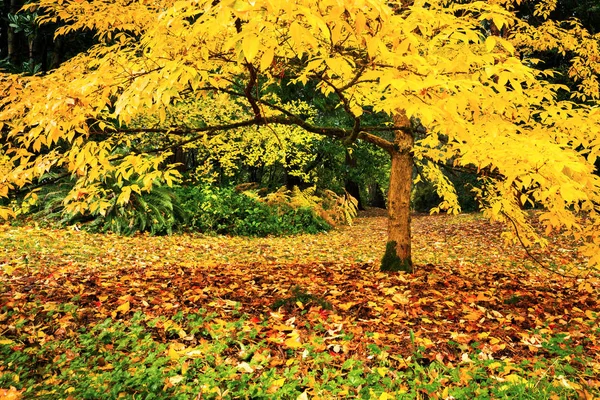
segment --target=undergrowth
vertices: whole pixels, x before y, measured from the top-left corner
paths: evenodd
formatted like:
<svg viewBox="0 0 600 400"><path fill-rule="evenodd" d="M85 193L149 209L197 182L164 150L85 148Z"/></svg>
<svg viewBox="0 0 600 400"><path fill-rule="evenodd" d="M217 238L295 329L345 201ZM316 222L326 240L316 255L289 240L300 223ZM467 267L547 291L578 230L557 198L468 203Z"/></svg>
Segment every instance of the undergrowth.
<svg viewBox="0 0 600 400"><path fill-rule="evenodd" d="M515 364L508 360L483 358L475 351L465 355L458 364L443 364L435 360L423 363L422 348L413 342L413 354L407 358L398 357L375 344L369 344L367 359L356 359L348 349L336 344L335 338L350 339L343 331L333 333L317 322L307 326L307 335L290 342L297 331L290 322L271 329L258 318L244 316L238 320L227 322L200 309L196 314L177 314L169 319L138 313L124 319L109 318L91 326L83 326L76 334L64 339L55 336L32 344L30 338L14 335L10 338L0 338L0 387L24 398L50 399L63 398L94 399L185 399L192 398L215 399L274 399L320 398L407 399L440 398L458 399L491 398L566 399L577 396L578 372L569 367L568 358L573 355L566 350L560 352L559 357ZM76 314L76 309L61 309L63 315ZM562 343L565 338L557 338L555 343ZM320 313L318 306L310 312Z"/></svg>

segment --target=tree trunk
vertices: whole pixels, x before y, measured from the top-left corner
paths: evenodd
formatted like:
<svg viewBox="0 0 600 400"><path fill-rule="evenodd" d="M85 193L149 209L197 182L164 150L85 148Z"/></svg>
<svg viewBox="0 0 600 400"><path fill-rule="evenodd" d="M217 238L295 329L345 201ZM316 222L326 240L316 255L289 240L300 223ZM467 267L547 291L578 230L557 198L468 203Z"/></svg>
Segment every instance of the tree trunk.
<svg viewBox="0 0 600 400"><path fill-rule="evenodd" d="M345 191L357 200L357 206L358 210L363 211L365 210L360 194L360 187L358 183L353 179L352 175L352 170L357 168L357 159L351 155L351 153L346 149L345 161L347 169L345 180Z"/></svg>
<svg viewBox="0 0 600 400"><path fill-rule="evenodd" d="M378 208L387 209L386 199L382 189L377 181L369 185L369 206Z"/></svg>
<svg viewBox="0 0 600 400"><path fill-rule="evenodd" d="M397 130L395 136L394 147L391 153L391 163L390 182L388 196L388 212L389 216L388 227L388 241L385 254L382 260L381 271L401 271L412 272L413 268L411 255L410 206L410 195L412 184L413 159L412 150L414 139L408 128L410 128L410 122L404 113L399 113L394 116L395 127L405 127L407 131Z"/></svg>
<svg viewBox="0 0 600 400"><path fill-rule="evenodd" d="M63 55L65 49L63 45L64 41L63 37L56 37L53 42L53 47L51 55L49 62L49 70L58 68L63 59L64 53Z"/></svg>
<svg viewBox="0 0 600 400"><path fill-rule="evenodd" d="M4 58L8 57L8 21L6 16L9 12L9 4L5 2L0 1L0 14L4 17L0 19L0 59L4 59Z"/></svg>
<svg viewBox="0 0 600 400"><path fill-rule="evenodd" d="M173 149L173 154L167 158L167 162L170 164L178 164L176 168L182 174L188 171L187 154L186 150L182 146L178 146Z"/></svg>
<svg viewBox="0 0 600 400"><path fill-rule="evenodd" d="M15 34L14 29L7 24L7 54L9 61L13 66L17 64L18 60L18 42L17 44L18 39L16 33ZM15 0L10 0L9 12L14 15L18 10L17 1Z"/></svg>
<svg viewBox="0 0 600 400"><path fill-rule="evenodd" d="M28 47L29 51L28 52L29 56L28 61L30 64L33 70L35 50L36 35L35 34L31 36L33 37L28 37Z"/></svg>
<svg viewBox="0 0 600 400"><path fill-rule="evenodd" d="M302 179L301 177L294 175L290 173L288 168L284 168L284 183L286 187L286 189L291 191L295 187L299 187L297 188L301 190L306 189L307 185L306 184Z"/></svg>

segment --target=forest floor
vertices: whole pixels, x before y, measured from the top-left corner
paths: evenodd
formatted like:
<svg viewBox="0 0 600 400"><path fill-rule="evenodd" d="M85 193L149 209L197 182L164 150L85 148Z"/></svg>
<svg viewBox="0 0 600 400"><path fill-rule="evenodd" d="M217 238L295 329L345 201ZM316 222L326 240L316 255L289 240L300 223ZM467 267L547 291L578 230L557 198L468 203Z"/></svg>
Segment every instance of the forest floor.
<svg viewBox="0 0 600 400"><path fill-rule="evenodd" d="M158 237L143 235L124 237L64 229L0 225L0 398L114 398L398 398L439 398L508 397L593 399L600 395L600 278L585 269L585 260L578 256L570 239L555 235L546 249L531 249L535 262L520 245L507 244L501 237L502 225L486 222L479 214L413 216L414 274L378 272L378 258L383 254L386 238L386 218L380 210L371 210L357 217L353 226L340 227L329 233L278 238L244 238L188 234ZM559 271L564 277L538 266Z"/></svg>

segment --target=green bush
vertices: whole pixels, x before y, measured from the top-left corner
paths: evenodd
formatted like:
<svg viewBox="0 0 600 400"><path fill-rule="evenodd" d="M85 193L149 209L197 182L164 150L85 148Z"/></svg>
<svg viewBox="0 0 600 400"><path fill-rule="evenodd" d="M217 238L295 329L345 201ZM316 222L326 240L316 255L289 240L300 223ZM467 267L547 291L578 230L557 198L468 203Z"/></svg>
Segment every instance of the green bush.
<svg viewBox="0 0 600 400"><path fill-rule="evenodd" d="M479 205L471 189L479 186L477 178L474 174L464 173L449 174L449 178L455 187L462 212L473 212L479 210ZM421 212L428 212L433 208L439 205L441 199L437 193L434 185L429 182L421 181L413 187L411 195L411 208L416 211Z"/></svg>
<svg viewBox="0 0 600 400"><path fill-rule="evenodd" d="M330 230L331 226L310 206L294 206L286 203L276 204L268 204L258 198L241 193L230 187L221 188L208 185L171 188L166 186L154 185L150 192L142 192L131 191L128 202L118 205L118 199L123 187L133 185L135 180L125 184L105 183L106 201L110 204L103 216L98 212L83 215L67 213L63 201L74 187L73 182L68 181L45 188L38 196L39 200L37 204L22 208L22 213L25 218L32 216L37 220L62 226L77 224L83 229L100 232L110 231L118 234L131 235L137 232L148 232L154 235L161 234L170 234L174 231L182 229L210 233L246 236L286 235L304 233L316 233Z"/></svg>
<svg viewBox="0 0 600 400"><path fill-rule="evenodd" d="M328 230L332 227L327 223L310 208L294 208L283 205L268 205L258 199L239 192L229 187L222 188L205 185L176 188L176 193L186 214L185 228L189 230L212 233L248 236L284 235L302 233L315 233Z"/></svg>
<svg viewBox="0 0 600 400"><path fill-rule="evenodd" d="M428 212L434 207L438 206L441 201L441 199L437 193L435 188L432 183L426 182L420 182L413 187L411 195L411 208L416 211L421 212Z"/></svg>
<svg viewBox="0 0 600 400"><path fill-rule="evenodd" d="M26 216L31 215L37 220L63 226L77 224L86 230L103 232L110 231L118 234L131 235L137 232L149 232L154 235L165 234L170 234L182 225L184 218L184 213L172 188L155 184L149 193L143 191L139 193L132 191L128 201L122 205L117 202L123 186L135 184L135 181L118 184L114 182L105 182L106 200L109 204L103 216L100 212L93 212L88 214L70 213L65 210L64 200L75 185L71 180L47 187L39 195L38 203L22 211Z"/></svg>
<svg viewBox="0 0 600 400"><path fill-rule="evenodd" d="M173 192L173 188L155 185L151 191L139 193L132 192L129 201L123 205L117 205L115 200L105 216L97 215L95 220L91 227L96 227L101 231L111 231L120 234L129 235L139 232L149 232L154 235L165 234L170 234L182 225L185 215L177 197Z"/></svg>
<svg viewBox="0 0 600 400"><path fill-rule="evenodd" d="M286 230L288 234L305 233L315 234L324 231L328 231L332 227L322 218L315 214L314 210L308 207L295 208L280 206L279 208L281 224Z"/></svg>

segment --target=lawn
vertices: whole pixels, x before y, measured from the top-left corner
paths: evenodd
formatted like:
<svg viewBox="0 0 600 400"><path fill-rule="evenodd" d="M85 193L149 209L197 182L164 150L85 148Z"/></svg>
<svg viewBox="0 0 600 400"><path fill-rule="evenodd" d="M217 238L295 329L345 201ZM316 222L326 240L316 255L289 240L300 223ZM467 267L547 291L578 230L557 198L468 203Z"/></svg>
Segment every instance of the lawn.
<svg viewBox="0 0 600 400"><path fill-rule="evenodd" d="M373 210L360 216L351 227L340 227L330 233L279 238L248 238L193 235L117 237L69 229L0 225L0 340L0 398L92 399L96 398L187 399L250 398L254 399L411 398L469 399L478 398L591 399L600 396L600 278L585 269L571 242L557 234L546 249L530 249L536 260L531 259L522 247L505 243L501 237L502 226L486 222L478 214L413 216L415 274L379 273L377 260L384 252L387 220Z"/></svg>

